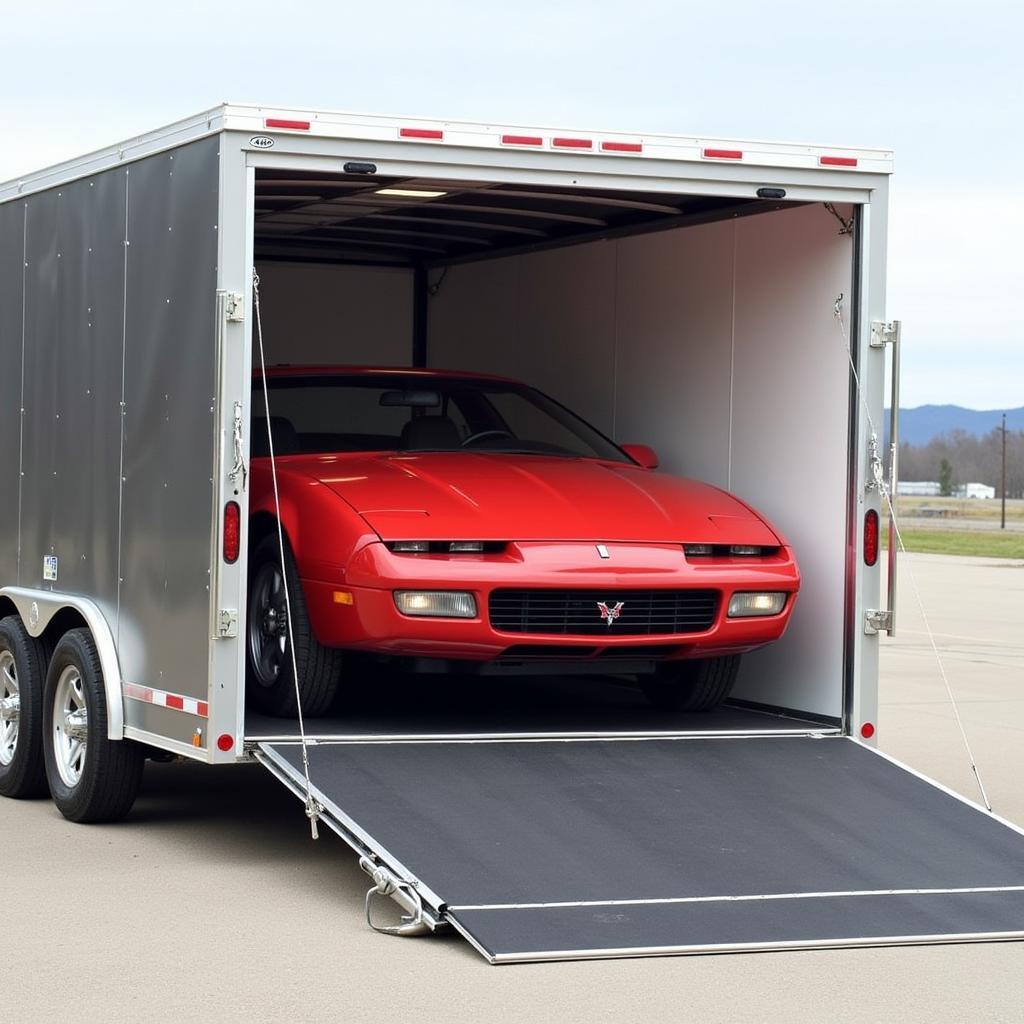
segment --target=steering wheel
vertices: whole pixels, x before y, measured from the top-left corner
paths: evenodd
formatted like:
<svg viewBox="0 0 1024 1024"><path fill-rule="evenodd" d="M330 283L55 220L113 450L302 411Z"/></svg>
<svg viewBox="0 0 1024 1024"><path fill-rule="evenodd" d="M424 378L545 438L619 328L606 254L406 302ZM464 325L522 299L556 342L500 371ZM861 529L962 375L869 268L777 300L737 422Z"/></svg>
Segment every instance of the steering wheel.
<svg viewBox="0 0 1024 1024"><path fill-rule="evenodd" d="M502 429L488 429L473 434L463 440L460 446L465 447L478 440L490 436L505 436L513 439L514 435L510 431Z"/></svg>

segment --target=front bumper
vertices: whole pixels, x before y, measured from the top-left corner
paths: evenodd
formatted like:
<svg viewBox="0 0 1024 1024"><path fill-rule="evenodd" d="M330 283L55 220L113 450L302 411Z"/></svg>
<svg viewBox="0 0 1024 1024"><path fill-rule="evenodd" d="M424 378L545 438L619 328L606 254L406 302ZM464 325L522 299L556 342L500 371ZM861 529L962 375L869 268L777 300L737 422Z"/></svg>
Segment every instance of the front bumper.
<svg viewBox="0 0 1024 1024"><path fill-rule="evenodd" d="M668 658L704 657L750 650L778 639L785 632L800 584L799 571L788 547L767 558L686 558L679 544L605 544L609 558L601 558L594 543L533 543L511 544L502 555L397 555L378 542L362 549L338 580L302 579L313 630L322 645L395 655L478 661L494 660L517 648L550 648L556 656L590 658L638 647L664 646ZM722 595L711 627L698 633L616 635L614 623L598 635L501 632L490 624L488 610L491 591L509 588L607 589L610 595L625 590L715 589ZM470 619L412 617L401 614L394 603L394 590L462 590L475 594L478 616ZM761 618L729 619L726 614L730 598L737 591L781 590L790 595L781 613Z"/></svg>

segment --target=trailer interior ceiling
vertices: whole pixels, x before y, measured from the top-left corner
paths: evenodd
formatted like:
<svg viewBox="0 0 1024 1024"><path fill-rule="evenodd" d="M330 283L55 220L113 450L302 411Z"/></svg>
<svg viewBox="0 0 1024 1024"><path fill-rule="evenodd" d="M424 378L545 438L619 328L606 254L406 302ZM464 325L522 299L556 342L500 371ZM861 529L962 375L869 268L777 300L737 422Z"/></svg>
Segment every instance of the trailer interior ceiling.
<svg viewBox="0 0 1024 1024"><path fill-rule="evenodd" d="M528 381L574 409L617 441L652 444L667 472L695 477L728 489L766 514L795 547L803 576L800 603L784 640L745 657L735 697L839 721L845 713L848 623L847 556L849 542L850 378L848 358L833 315L836 297L853 295L854 241L825 205L564 186L483 183L427 178L314 173L261 168L256 179L254 237L268 363L428 366L496 373Z"/></svg>

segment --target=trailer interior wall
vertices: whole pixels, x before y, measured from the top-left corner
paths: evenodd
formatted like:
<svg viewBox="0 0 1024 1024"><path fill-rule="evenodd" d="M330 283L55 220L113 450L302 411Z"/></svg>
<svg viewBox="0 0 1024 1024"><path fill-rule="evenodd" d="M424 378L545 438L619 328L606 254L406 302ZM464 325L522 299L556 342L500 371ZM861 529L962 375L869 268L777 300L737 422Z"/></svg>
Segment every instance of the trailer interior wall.
<svg viewBox="0 0 1024 1024"><path fill-rule="evenodd" d="M267 364L328 365L343 363L354 365L405 366L410 365L412 326L412 271L404 268L386 268L324 263L300 263L266 260L257 263Z"/></svg>
<svg viewBox="0 0 1024 1024"><path fill-rule="evenodd" d="M769 516L795 547L803 576L799 605L783 641L746 656L735 697L837 718L843 716L844 623L849 451L849 364L832 311L838 294L851 295L852 240L818 204L697 226L449 267L429 309L429 364L492 372L526 379L581 413L618 442L646 442L656 447L666 471L703 479L730 490Z"/></svg>

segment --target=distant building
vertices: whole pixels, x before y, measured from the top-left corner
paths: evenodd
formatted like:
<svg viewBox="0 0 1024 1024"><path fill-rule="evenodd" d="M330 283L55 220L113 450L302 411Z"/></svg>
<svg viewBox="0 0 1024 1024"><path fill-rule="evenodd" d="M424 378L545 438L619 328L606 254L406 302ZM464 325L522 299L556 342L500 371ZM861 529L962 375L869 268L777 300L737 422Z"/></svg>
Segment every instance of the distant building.
<svg viewBox="0 0 1024 1024"><path fill-rule="evenodd" d="M925 497L940 496L941 492L941 487L938 481L909 481L899 480L897 483L897 496L916 496Z"/></svg>
<svg viewBox="0 0 1024 1024"><path fill-rule="evenodd" d="M994 499L996 492L995 488L981 483L973 482L960 485L954 492L956 497L962 497L974 499Z"/></svg>

